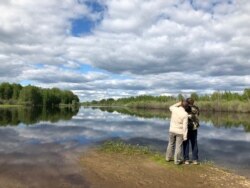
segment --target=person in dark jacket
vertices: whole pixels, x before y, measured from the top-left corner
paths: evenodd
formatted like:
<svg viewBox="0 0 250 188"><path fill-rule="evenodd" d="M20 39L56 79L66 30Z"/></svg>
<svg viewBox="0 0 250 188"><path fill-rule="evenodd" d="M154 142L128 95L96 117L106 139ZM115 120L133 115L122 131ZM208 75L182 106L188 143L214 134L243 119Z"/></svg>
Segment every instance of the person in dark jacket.
<svg viewBox="0 0 250 188"><path fill-rule="evenodd" d="M187 98L186 101L190 107L186 110L188 114L188 129L187 140L183 142L183 151L184 163L186 164L190 164L189 157L189 143L191 143L192 153L192 163L195 164L199 164L198 161L198 147L197 138L199 123L199 109L198 107L194 105L194 100L191 98Z"/></svg>

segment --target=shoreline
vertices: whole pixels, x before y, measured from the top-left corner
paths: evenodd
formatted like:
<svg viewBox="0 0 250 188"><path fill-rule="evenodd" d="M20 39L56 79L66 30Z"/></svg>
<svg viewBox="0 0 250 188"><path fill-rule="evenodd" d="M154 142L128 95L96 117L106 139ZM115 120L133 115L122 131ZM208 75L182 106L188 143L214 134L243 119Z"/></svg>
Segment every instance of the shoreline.
<svg viewBox="0 0 250 188"><path fill-rule="evenodd" d="M240 187L245 188L250 186L250 179L244 176L233 173L226 169L214 165L210 163L202 163L199 165L174 165L173 162L166 162L162 156L158 156L158 159L153 157L154 153L149 153L144 147L144 150L136 147L132 148L122 148L118 145L110 146L114 148L103 149L103 145L101 148L90 148L80 159L80 164L83 170L85 176L92 188L93 187L136 187Z"/></svg>
<svg viewBox="0 0 250 188"><path fill-rule="evenodd" d="M205 112L209 113L213 112L222 113L236 113L249 114L250 112L250 104L249 102L245 103L237 101L235 103L235 101L230 104L230 102L224 102L220 104L215 103L215 102L202 101L200 102L196 102L195 105L199 106L200 112ZM113 104L109 105L103 104L105 105L99 104L95 105L91 104L90 105L82 104L80 105L84 107L97 108L118 108L116 107L124 108L135 109L154 110L169 110L169 107L177 101L173 101L169 103L145 103L137 103L130 105L132 104L124 104L120 105L116 104L112 105Z"/></svg>

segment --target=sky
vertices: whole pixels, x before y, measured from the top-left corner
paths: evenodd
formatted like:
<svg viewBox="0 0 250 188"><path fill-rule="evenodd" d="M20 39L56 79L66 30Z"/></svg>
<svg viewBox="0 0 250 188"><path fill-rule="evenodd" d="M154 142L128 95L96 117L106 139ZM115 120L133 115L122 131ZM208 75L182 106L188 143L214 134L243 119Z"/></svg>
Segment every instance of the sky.
<svg viewBox="0 0 250 188"><path fill-rule="evenodd" d="M241 92L250 85L250 0L212 0L208 1L200 0L45 0L41 1L27 0L0 0L0 82L20 83L24 86L29 84L45 88L57 87L61 89L72 90L82 101L99 100L103 98L117 98L141 95L174 95L179 94L188 95L193 92L201 94L208 94L215 91L224 91Z"/></svg>

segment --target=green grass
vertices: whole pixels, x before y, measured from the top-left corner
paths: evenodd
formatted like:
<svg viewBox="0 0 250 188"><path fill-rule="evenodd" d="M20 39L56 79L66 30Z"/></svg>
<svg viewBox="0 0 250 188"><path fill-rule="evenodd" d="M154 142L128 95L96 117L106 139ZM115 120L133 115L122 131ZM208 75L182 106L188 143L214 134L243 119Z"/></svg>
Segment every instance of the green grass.
<svg viewBox="0 0 250 188"><path fill-rule="evenodd" d="M203 168L205 168L209 166L214 166L213 162L205 160L200 163L200 165L176 165L175 166L173 162L166 162L165 159L165 155L161 153L154 151L148 147L147 146L133 145L125 143L122 141L107 141L100 146L100 151L108 153L117 153L132 156L142 156L154 161L159 164L165 166L169 168L173 168L179 170L186 170L188 166L189 168L187 169L192 170L199 170Z"/></svg>
<svg viewBox="0 0 250 188"><path fill-rule="evenodd" d="M231 101L223 100L214 100L212 101L196 101L195 104L199 107L201 111L222 112L233 112L246 113L250 113L250 101L230 100ZM176 100L168 101L164 101L147 100L143 101L128 101L125 103L118 103L114 102L107 105L106 103L89 104L89 105L98 106L117 106L141 109L159 109L168 110L169 106L170 106L177 102Z"/></svg>
<svg viewBox="0 0 250 188"><path fill-rule="evenodd" d="M107 141L101 146L100 150L106 152L116 153L120 153L128 155L152 155L153 153L149 148L149 147L142 146L136 145L127 144L121 141Z"/></svg>

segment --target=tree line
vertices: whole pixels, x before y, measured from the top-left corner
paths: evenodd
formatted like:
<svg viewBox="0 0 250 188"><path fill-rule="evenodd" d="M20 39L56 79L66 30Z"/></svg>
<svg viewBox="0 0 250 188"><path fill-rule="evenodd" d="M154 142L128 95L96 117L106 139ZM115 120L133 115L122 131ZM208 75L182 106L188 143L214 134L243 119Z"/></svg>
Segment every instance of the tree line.
<svg viewBox="0 0 250 188"><path fill-rule="evenodd" d="M23 105L40 106L57 106L60 104L75 104L79 103L79 99L77 95L75 95L72 91L66 90L61 90L57 88L48 89L46 88L42 88L30 85L22 87L24 86L15 83L11 84L6 82L0 84L0 104L19 104Z"/></svg>
<svg viewBox="0 0 250 188"><path fill-rule="evenodd" d="M196 94L198 93L191 93L190 97L194 99L201 110L206 111L213 111L236 112L250 112L250 89L248 88L241 93L236 93L228 91L221 92L217 91L211 94L201 95ZM95 100L88 102L81 103L84 105L87 106L123 106L136 108L153 109L166 109L175 102L186 98L181 94L175 96L155 96L145 95L133 97L114 99L112 98L99 100L99 101Z"/></svg>
<svg viewBox="0 0 250 188"><path fill-rule="evenodd" d="M82 103L88 105L86 104L106 105L111 105L116 104L118 105L123 104L127 104L131 102L159 102L164 102L175 101L185 99L185 97L181 94L180 94L176 96L156 96L146 95L134 96L126 98L120 98L116 100L112 98L105 99L99 100L100 101L95 100L88 102L87 102ZM238 93L235 93L228 91L221 92L217 91L211 94L202 95L198 95L196 92L191 93L190 97L194 99L196 101L234 101L250 101L250 88L248 89L244 89L244 91L242 94Z"/></svg>

